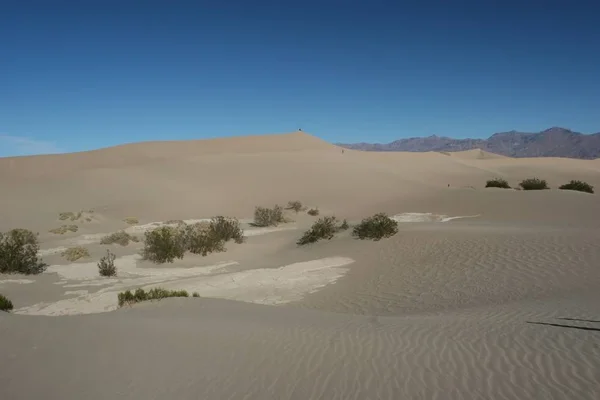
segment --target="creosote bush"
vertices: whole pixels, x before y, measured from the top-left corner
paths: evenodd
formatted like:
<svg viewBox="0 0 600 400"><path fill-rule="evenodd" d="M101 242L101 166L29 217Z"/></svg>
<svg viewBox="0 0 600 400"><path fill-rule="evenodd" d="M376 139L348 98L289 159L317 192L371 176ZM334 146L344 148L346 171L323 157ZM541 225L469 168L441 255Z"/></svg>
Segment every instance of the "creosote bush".
<svg viewBox="0 0 600 400"><path fill-rule="evenodd" d="M318 208L310 208L312 209L308 210L307 214L311 216L318 216L320 212L319 212Z"/></svg>
<svg viewBox="0 0 600 400"><path fill-rule="evenodd" d="M176 259L182 259L186 249L186 238L187 240L186 230L181 227L162 226L145 233L144 247L142 251L142 255L143 259L158 263L163 263L167 262L171 263Z"/></svg>
<svg viewBox="0 0 600 400"><path fill-rule="evenodd" d="M78 227L77 225L63 225L60 227L49 230L50 233L63 235L64 234L70 231L71 232L77 232L79 228Z"/></svg>
<svg viewBox="0 0 600 400"><path fill-rule="evenodd" d="M485 187L488 188L498 188L509 189L511 188L507 181L503 179L499 178L496 179L488 180Z"/></svg>
<svg viewBox="0 0 600 400"><path fill-rule="evenodd" d="M256 207L254 215L254 225L260 227L276 226L281 223L285 223L285 219L283 213L283 209L280 205L276 205L272 208Z"/></svg>
<svg viewBox="0 0 600 400"><path fill-rule="evenodd" d="M299 201L289 201L287 206L286 209L295 211L297 213L303 210L304 208L301 202Z"/></svg>
<svg viewBox="0 0 600 400"><path fill-rule="evenodd" d="M198 254L205 256L211 253L221 252L225 252L225 241L218 237L216 232L214 232L209 224L199 223L185 226L185 249L189 251L193 254Z"/></svg>
<svg viewBox="0 0 600 400"><path fill-rule="evenodd" d="M194 292L192 296L192 297L199 298L200 296L198 292Z"/></svg>
<svg viewBox="0 0 600 400"><path fill-rule="evenodd" d="M177 258L182 259L186 251L204 256L212 253L225 251L225 243L232 240L239 244L244 242L244 235L238 220L234 218L219 216L212 218L210 222L204 222L188 225L184 223L179 224L175 227L171 226L162 226L152 231L146 232L142 256L146 259L158 263L172 262Z"/></svg>
<svg viewBox="0 0 600 400"><path fill-rule="evenodd" d="M535 178L530 178L522 181L519 185L523 190L540 190L549 189L546 180Z"/></svg>
<svg viewBox="0 0 600 400"><path fill-rule="evenodd" d="M559 189L564 190L571 190L583 192L592 194L594 193L593 186L585 182L577 180L572 180L568 183L560 186Z"/></svg>
<svg viewBox="0 0 600 400"><path fill-rule="evenodd" d="M13 305L11 301L6 297L4 295L0 294L0 311L8 312L12 310L13 309Z"/></svg>
<svg viewBox="0 0 600 400"><path fill-rule="evenodd" d="M100 276L107 277L113 277L117 275L117 269L114 263L115 259L116 259L116 255L107 250L107 254L101 258L97 265L98 267Z"/></svg>
<svg viewBox="0 0 600 400"><path fill-rule="evenodd" d="M159 300L171 297L189 297L188 291L182 290L169 290L158 287L151 289L147 292L140 288L137 289L133 292L129 290L118 294L118 304L120 308L126 304L131 305L142 301ZM200 297L196 296L195 292L193 297Z"/></svg>
<svg viewBox="0 0 600 400"><path fill-rule="evenodd" d="M304 245L316 242L320 240L331 240L337 232L347 229L348 225L345 220L341 225L337 225L338 219L334 216L325 216L317 220L308 231L307 230L297 242L298 245Z"/></svg>
<svg viewBox="0 0 600 400"><path fill-rule="evenodd" d="M61 253L61 256L65 257L68 261L73 262L81 258L90 257L89 251L86 248L79 246L75 247L72 247L67 249Z"/></svg>
<svg viewBox="0 0 600 400"><path fill-rule="evenodd" d="M236 218L232 218L221 216L216 216L210 221L209 228L214 234L217 238L226 242L233 239L236 243L240 244L244 242L244 235L239 222Z"/></svg>
<svg viewBox="0 0 600 400"><path fill-rule="evenodd" d="M118 244L122 246L127 246L131 242L139 242L138 238L132 235L131 235L124 231L120 231L113 233L102 238L100 242L102 245Z"/></svg>
<svg viewBox="0 0 600 400"><path fill-rule="evenodd" d="M354 227L352 234L360 239L371 239L377 241L383 238L387 238L395 235L398 231L398 222L390 218L384 213L378 213L371 217L363 219L359 224Z"/></svg>
<svg viewBox="0 0 600 400"><path fill-rule="evenodd" d="M38 274L43 272L47 266L37 255L39 248L39 243L37 235L30 231L25 229L14 229L6 233L0 233L0 273Z"/></svg>
<svg viewBox="0 0 600 400"><path fill-rule="evenodd" d="M342 223L338 228L339 231L343 231L348 230L350 226L349 225L346 219L344 219Z"/></svg>

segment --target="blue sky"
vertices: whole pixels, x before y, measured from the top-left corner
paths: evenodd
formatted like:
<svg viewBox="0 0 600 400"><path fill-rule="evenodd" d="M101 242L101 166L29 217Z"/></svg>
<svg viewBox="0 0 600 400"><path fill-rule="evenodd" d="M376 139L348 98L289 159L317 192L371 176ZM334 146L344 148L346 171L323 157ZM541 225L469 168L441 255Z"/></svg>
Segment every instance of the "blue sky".
<svg viewBox="0 0 600 400"><path fill-rule="evenodd" d="M596 1L486 1L376 1L172 1L49 1L7 0L0 3L0 156L84 150L146 140L171 140L295 131L297 127L332 142L387 142L403 137L437 135L457 137L486 137L496 132L512 130L537 131L558 125L586 133L600 132L600 4Z"/></svg>

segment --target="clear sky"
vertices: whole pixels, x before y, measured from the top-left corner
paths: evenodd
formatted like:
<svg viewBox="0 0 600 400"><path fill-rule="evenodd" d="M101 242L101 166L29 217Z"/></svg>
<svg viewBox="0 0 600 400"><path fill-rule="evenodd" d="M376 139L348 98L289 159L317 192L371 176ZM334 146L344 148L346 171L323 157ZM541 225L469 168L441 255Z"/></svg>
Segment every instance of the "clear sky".
<svg viewBox="0 0 600 400"><path fill-rule="evenodd" d="M483 137L507 130L538 131L557 125L586 133L600 132L600 2L579 0L427 1L328 0L280 1L118 1L4 0L0 2L0 156L63 151L78 151L129 142L288 132L299 128L332 142L387 142L403 137L437 135L456 137Z"/></svg>

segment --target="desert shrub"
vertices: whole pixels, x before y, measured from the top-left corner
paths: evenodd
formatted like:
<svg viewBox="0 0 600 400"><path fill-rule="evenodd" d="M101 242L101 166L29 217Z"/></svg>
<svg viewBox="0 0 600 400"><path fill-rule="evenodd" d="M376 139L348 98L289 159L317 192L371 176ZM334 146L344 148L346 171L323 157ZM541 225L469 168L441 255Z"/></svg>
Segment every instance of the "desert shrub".
<svg viewBox="0 0 600 400"><path fill-rule="evenodd" d="M152 288L147 292L140 288L136 289L134 293L129 290L118 294L118 304L120 308L126 304L129 305L144 301L154 300L158 300L171 297L189 297L188 291L183 290L169 290L158 287L159 288ZM194 297L200 297L199 296L192 296Z"/></svg>
<svg viewBox="0 0 600 400"><path fill-rule="evenodd" d="M106 256L103 256L97 264L100 276L107 277L112 277L117 275L117 269L114 263L115 259L116 259L116 255L107 250Z"/></svg>
<svg viewBox="0 0 600 400"><path fill-rule="evenodd" d="M371 239L377 241L383 238L387 238L395 235L398 231L398 222L390 218L384 213L378 213L371 217L363 219L359 224L354 227L352 234L360 239Z"/></svg>
<svg viewBox="0 0 600 400"><path fill-rule="evenodd" d="M182 259L186 249L186 231L179 227L163 226L145 233L144 247L142 251L142 258L157 263L163 263L167 262L171 263L176 259Z"/></svg>
<svg viewBox="0 0 600 400"><path fill-rule="evenodd" d="M564 190L571 190L583 192L592 194L594 193L593 186L585 182L576 180L572 180L568 183L560 186L559 189Z"/></svg>
<svg viewBox="0 0 600 400"><path fill-rule="evenodd" d="M70 231L71 232L77 232L78 230L78 226L76 225L63 225L60 227L49 230L50 233L63 235L64 234Z"/></svg>
<svg viewBox="0 0 600 400"><path fill-rule="evenodd" d="M199 298L200 296L198 292L194 292L192 296L192 297Z"/></svg>
<svg viewBox="0 0 600 400"><path fill-rule="evenodd" d="M128 218L124 218L123 221L124 222L130 225L134 225L139 223L139 222L138 218L132 217L126 217Z"/></svg>
<svg viewBox="0 0 600 400"><path fill-rule="evenodd" d="M339 231L344 231L348 229L350 227L346 219L344 219L342 223L338 228Z"/></svg>
<svg viewBox="0 0 600 400"><path fill-rule="evenodd" d="M12 310L13 309L13 305L11 301L7 298L4 295L0 294L0 311L8 312Z"/></svg>
<svg viewBox="0 0 600 400"><path fill-rule="evenodd" d="M263 207L256 207L254 215L254 225L260 227L275 226L286 221L283 215L283 209L280 205L276 205L271 209Z"/></svg>
<svg viewBox="0 0 600 400"><path fill-rule="evenodd" d="M337 225L337 220L335 216L327 216L318 219L312 226L309 230L304 233L303 235L297 242L298 245L305 245L310 243L314 243L320 240L324 239L329 240L333 238L335 234L339 229Z"/></svg>
<svg viewBox="0 0 600 400"><path fill-rule="evenodd" d="M301 202L299 201L289 201L287 206L286 209L295 211L297 214L300 210L301 212L304 208Z"/></svg>
<svg viewBox="0 0 600 400"><path fill-rule="evenodd" d="M511 188L507 181L503 179L499 178L495 178L497 179L488 180L485 187L488 188L498 188L509 189Z"/></svg>
<svg viewBox="0 0 600 400"><path fill-rule="evenodd" d="M106 236L101 239L100 243L106 245L114 244L118 244L122 246L127 246L131 242L139 242L139 239L136 237L131 235L124 231L119 231Z"/></svg>
<svg viewBox="0 0 600 400"><path fill-rule="evenodd" d="M170 225L180 225L186 223L182 220L167 220L165 223L165 224Z"/></svg>
<svg viewBox="0 0 600 400"><path fill-rule="evenodd" d="M80 211L76 213L70 212L63 212L59 213L59 220L64 221L66 220L75 221L81 218L83 213L84 212Z"/></svg>
<svg viewBox="0 0 600 400"><path fill-rule="evenodd" d="M192 253L204 256L214 252L221 252L225 251L225 242L222 238L218 236L216 232L212 230L210 224L196 223L198 224L188 225L185 228L185 239L186 249Z"/></svg>
<svg viewBox="0 0 600 400"><path fill-rule="evenodd" d="M541 190L548 189L547 183L546 180L544 180L536 178L530 178L522 181L519 185L523 190Z"/></svg>
<svg viewBox="0 0 600 400"><path fill-rule="evenodd" d="M232 218L220 216L212 218L209 225L209 229L213 232L215 237L220 239L226 242L233 239L236 243L240 244L244 242L244 234L239 222L236 218Z"/></svg>
<svg viewBox="0 0 600 400"><path fill-rule="evenodd" d="M89 252L86 248L79 246L78 247L74 247L66 249L66 250L61 253L61 256L65 257L68 261L73 262L81 258L88 257L90 256Z"/></svg>
<svg viewBox="0 0 600 400"><path fill-rule="evenodd" d="M39 243L37 235L30 231L25 229L14 229L6 233L0 233L0 273L38 274L44 271L47 266L37 255L39 248Z"/></svg>
<svg viewBox="0 0 600 400"><path fill-rule="evenodd" d="M313 216L318 216L320 212L319 212L318 208L310 208L312 209L308 210L307 214Z"/></svg>

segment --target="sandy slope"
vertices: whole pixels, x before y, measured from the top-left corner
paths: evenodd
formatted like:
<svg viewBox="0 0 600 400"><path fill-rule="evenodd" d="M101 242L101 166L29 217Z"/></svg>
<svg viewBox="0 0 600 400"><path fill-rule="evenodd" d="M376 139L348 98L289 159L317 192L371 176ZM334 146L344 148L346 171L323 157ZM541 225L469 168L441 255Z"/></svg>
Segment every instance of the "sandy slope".
<svg viewBox="0 0 600 400"><path fill-rule="evenodd" d="M475 151L459 153L367 153L340 149L302 132L288 134L189 142L141 143L75 154L0 159L0 231L23 226L40 232L44 259L52 265L45 274L36 277L0 276L0 292L14 300L16 313L0 315L0 399L50 398L331 399L596 399L600 397L600 352L596 342L600 327L600 203L596 195L559 191L530 192L482 188L487 178L504 177L514 186L523 178L539 176L555 187L571 179L583 179L600 189L600 165L597 160L541 159L512 159ZM94 263L106 250L98 241L105 234L122 228L137 236L168 219L203 219L219 214L237 216L244 222L247 243L228 246L228 252L190 258L161 267L140 260L136 254L141 245L113 246L120 273L116 279L98 279ZM294 222L269 230L247 226L255 205L284 204L292 198L354 222L374 212L384 211L401 221L399 234L381 242L355 241L347 231L331 241L300 248L293 243L316 218L290 212ZM176 299L116 310L116 294L123 289L160 286L200 292L204 299ZM76 221L79 231L61 236L46 232L64 223L56 218L61 211L92 210L87 221ZM91 258L68 264L59 254L63 249L78 244L90 249ZM130 227L121 220L133 215L140 223Z"/></svg>

